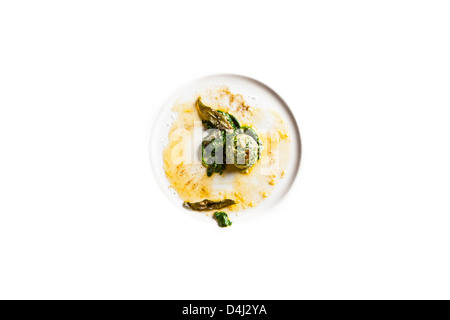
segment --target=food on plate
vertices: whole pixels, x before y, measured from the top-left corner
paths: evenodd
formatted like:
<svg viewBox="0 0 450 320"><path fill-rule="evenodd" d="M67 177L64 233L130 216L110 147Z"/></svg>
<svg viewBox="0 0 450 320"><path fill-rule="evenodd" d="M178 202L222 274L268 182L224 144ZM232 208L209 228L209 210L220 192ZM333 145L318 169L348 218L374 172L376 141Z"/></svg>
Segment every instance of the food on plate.
<svg viewBox="0 0 450 320"><path fill-rule="evenodd" d="M219 209L232 205L236 203L235 201L231 199L226 199L217 201L207 200L209 199L205 199L199 202L191 202L185 201L184 203L184 207L185 207L192 210L201 211L207 211Z"/></svg>
<svg viewBox="0 0 450 320"><path fill-rule="evenodd" d="M207 216L214 215L214 210L220 209L228 215L237 213L256 206L269 197L271 193L285 174L290 158L290 139L288 129L281 115L272 109L269 103L259 101L252 97L233 92L227 86L214 86L198 90L195 95L175 102L172 109L173 118L170 122L168 137L164 147L163 156L164 171L170 184L170 189L183 200L185 208L197 211L204 211Z"/></svg>
<svg viewBox="0 0 450 320"><path fill-rule="evenodd" d="M214 214L214 218L217 222L220 227L227 227L232 225L232 223L227 214L228 213L222 212L215 212Z"/></svg>
<svg viewBox="0 0 450 320"><path fill-rule="evenodd" d="M208 178L214 173L222 174L227 164L233 164L238 168L244 170L250 168L259 160L263 147L258 135L254 129L248 126L241 126L237 118L229 113L211 108L203 104L200 97L196 101L197 110L205 128L209 134L203 139L202 146L202 162L207 169Z"/></svg>
<svg viewBox="0 0 450 320"><path fill-rule="evenodd" d="M201 98L199 97L196 102L196 106L200 117L205 124L209 128L214 128L222 130L234 130L234 123L233 119L231 115L225 112L213 109L205 105L201 102Z"/></svg>

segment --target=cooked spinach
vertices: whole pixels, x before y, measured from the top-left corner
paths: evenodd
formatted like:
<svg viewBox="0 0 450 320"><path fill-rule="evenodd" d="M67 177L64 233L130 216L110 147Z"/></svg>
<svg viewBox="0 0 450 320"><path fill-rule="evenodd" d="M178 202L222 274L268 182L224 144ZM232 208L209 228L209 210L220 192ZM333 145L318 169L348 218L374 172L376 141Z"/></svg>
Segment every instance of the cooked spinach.
<svg viewBox="0 0 450 320"><path fill-rule="evenodd" d="M234 200L230 199L226 199L218 201L214 201L206 199L203 200L199 202L193 202L195 203L185 201L183 205L187 208L192 210L199 211L206 211L220 209L232 205L236 203Z"/></svg>
<svg viewBox="0 0 450 320"><path fill-rule="evenodd" d="M221 113L222 114L227 118L228 122L232 125L234 130L238 130L241 126L237 118L230 114L219 110L217 112Z"/></svg>
<svg viewBox="0 0 450 320"><path fill-rule="evenodd" d="M232 225L232 223L228 217L228 215L224 212L215 212L214 215L214 217L218 223L219 226L222 227L227 227Z"/></svg>
<svg viewBox="0 0 450 320"><path fill-rule="evenodd" d="M209 178L213 173L217 173L222 174L225 167L224 157L225 153L224 151L225 139L225 131L217 130L211 130L210 134L203 140L202 145L202 162L207 168L207 174Z"/></svg>
<svg viewBox="0 0 450 320"><path fill-rule="evenodd" d="M225 165L223 164L218 164L214 163L213 165L209 166L208 165L207 172L207 176L210 177L211 177L213 173L219 173L221 176L225 168Z"/></svg>

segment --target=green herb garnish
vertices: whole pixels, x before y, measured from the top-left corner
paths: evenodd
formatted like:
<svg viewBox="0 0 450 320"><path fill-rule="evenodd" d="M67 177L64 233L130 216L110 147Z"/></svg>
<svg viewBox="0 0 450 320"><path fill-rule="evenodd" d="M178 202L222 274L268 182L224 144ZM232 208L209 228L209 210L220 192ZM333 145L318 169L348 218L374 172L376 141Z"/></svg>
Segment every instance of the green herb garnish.
<svg viewBox="0 0 450 320"><path fill-rule="evenodd" d="M232 223L229 219L227 213L223 212L215 212L214 215L215 220L217 221L219 226L222 227L227 227L232 225Z"/></svg>

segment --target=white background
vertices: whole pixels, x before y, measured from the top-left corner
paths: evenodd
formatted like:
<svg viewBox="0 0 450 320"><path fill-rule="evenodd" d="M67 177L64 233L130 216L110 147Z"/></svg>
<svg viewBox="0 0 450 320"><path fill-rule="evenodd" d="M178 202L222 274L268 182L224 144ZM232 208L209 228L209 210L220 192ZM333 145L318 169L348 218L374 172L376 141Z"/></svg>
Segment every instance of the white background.
<svg viewBox="0 0 450 320"><path fill-rule="evenodd" d="M211 299L344 298L450 298L450 205L449 201L450 185L450 4L445 1L206 1L2 1L0 5L0 298L170 298ZM299 124L303 145L302 163L295 185L272 213L224 230L184 215L167 201L153 177L149 156L149 144L152 121L168 96L189 81L214 73L236 73L254 77L275 89L290 105Z"/></svg>

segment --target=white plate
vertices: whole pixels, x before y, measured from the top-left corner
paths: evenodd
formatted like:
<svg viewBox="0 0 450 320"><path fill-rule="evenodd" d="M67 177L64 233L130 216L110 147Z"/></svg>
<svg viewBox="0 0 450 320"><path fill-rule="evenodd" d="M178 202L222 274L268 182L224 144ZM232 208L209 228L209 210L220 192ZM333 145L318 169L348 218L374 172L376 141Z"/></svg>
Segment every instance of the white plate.
<svg viewBox="0 0 450 320"><path fill-rule="evenodd" d="M264 200L255 207L238 212L236 217L232 217L232 221L244 220L262 215L263 213L268 212L279 202L289 190L295 179L299 169L301 154L301 141L298 127L292 112L282 98L273 90L266 85L254 79L240 75L224 74L205 77L194 81L175 92L166 102L163 106L157 118L154 123L151 139L150 152L151 161L155 177L164 192L172 204L182 212L196 218L210 222L212 221L211 217L207 217L204 213L187 210L182 207L183 201L180 199L175 191L171 189L163 168L163 152L168 140L168 134L171 124L175 118L175 114L170 110L178 99L190 99L201 89L206 87L221 86L225 85L229 87L231 92L242 94L248 103L267 106L276 111L282 116L286 123L291 140L291 157L286 172L286 176L278 182L271 194Z"/></svg>

